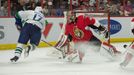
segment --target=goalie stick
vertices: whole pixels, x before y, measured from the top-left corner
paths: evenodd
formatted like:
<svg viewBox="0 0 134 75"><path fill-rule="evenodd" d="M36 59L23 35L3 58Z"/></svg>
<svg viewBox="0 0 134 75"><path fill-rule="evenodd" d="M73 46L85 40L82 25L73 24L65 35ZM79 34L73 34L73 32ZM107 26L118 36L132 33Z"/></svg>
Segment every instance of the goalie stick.
<svg viewBox="0 0 134 75"><path fill-rule="evenodd" d="M134 39L130 44L129 46L130 46L134 43ZM123 45L124 49L125 48L129 45L124 44L126 45Z"/></svg>
<svg viewBox="0 0 134 75"><path fill-rule="evenodd" d="M63 58L67 57L66 56L65 52L64 51L64 50L59 49L55 47L51 44L43 40L42 39L43 42L54 48L62 53Z"/></svg>
<svg viewBox="0 0 134 75"><path fill-rule="evenodd" d="M129 45L126 45L126 44L122 46L125 48L127 48L129 46L129 47L134 43L134 39ZM126 49L123 53L123 56L127 51Z"/></svg>

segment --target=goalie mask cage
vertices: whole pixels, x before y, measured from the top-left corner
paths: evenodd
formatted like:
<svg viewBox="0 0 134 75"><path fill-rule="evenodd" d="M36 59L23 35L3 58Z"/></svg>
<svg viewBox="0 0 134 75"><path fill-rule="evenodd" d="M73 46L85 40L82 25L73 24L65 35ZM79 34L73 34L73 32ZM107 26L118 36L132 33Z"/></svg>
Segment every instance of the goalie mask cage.
<svg viewBox="0 0 134 75"><path fill-rule="evenodd" d="M110 45L110 17L108 12L79 12L75 11L76 17L80 15L83 15L88 16L92 18L92 17L98 20L100 24L106 28L107 28L107 29L109 33L109 39L108 37L107 41ZM97 41L96 39L95 41Z"/></svg>

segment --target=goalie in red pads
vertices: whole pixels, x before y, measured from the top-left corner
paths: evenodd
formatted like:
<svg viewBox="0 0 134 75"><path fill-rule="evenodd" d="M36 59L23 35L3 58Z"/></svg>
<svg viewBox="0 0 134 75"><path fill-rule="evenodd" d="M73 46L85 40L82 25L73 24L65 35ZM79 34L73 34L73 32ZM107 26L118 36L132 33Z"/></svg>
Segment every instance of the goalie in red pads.
<svg viewBox="0 0 134 75"><path fill-rule="evenodd" d="M68 61L75 62L81 62L83 58L85 53L83 49L82 47L81 49L81 45L83 44L87 44L87 42L89 42L93 36L95 36L91 30L90 31L90 27L92 29L97 29L100 33L104 35L105 38L108 38L108 34L109 36L108 32L104 26L100 25L100 23L95 19L85 15L80 15L76 17L76 14L71 12L67 12L67 22L64 28L65 28L64 30L64 34L63 32L62 36L58 42L55 47L62 49L63 47L66 53L66 58ZM119 52L115 49L116 48L112 46L107 44L106 46L103 42L102 45L103 46L109 47L114 49L111 49L111 54L114 53Z"/></svg>

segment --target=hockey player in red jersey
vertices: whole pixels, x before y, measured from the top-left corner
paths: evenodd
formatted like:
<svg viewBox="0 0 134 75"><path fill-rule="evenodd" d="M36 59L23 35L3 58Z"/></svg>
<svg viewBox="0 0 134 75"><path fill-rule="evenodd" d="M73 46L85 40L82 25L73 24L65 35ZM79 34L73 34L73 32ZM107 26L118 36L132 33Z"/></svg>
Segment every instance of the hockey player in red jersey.
<svg viewBox="0 0 134 75"><path fill-rule="evenodd" d="M92 18L88 16L84 15L80 15L76 17L76 14L72 12L68 12L67 15L67 21L65 26L64 33L56 45L57 48L61 48L66 46L68 47L66 51L65 51L67 55L66 57L69 61L74 62L81 62L83 58L85 53L80 46L81 44L86 43L91 40L92 37L94 36L91 30L89 30L89 28L96 29L102 33L103 35L104 33L105 38L108 38L108 32L104 26L100 25L100 23L94 18ZM116 49L113 49L115 47L111 46L112 50L112 51L116 51L115 50L118 52ZM102 43L103 45L108 46L108 49L110 45Z"/></svg>
<svg viewBox="0 0 134 75"><path fill-rule="evenodd" d="M122 67L125 67L129 64L132 59L134 55L134 41L132 41L132 43L128 46L126 48L127 50L125 58L123 61L123 62L120 63L121 68ZM131 21L131 31L134 36L134 17Z"/></svg>
<svg viewBox="0 0 134 75"><path fill-rule="evenodd" d="M73 20L73 17L71 17L72 19L72 21L68 22L70 21L67 22L65 29L65 35L71 35L72 36L72 40L75 42L80 41L87 41L91 39L93 35L91 31L85 30L85 27L88 25L92 25L96 22L95 21L94 19L91 19L82 15L78 16L75 20L74 22Z"/></svg>

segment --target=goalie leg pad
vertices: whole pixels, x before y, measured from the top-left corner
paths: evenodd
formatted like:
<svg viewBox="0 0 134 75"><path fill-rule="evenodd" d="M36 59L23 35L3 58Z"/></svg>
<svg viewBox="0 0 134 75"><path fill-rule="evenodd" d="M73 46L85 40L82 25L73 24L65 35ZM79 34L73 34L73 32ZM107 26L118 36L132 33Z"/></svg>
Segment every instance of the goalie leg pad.
<svg viewBox="0 0 134 75"><path fill-rule="evenodd" d="M54 46L59 49L64 46L67 42L67 36L66 35L62 35L60 39L56 45Z"/></svg>
<svg viewBox="0 0 134 75"><path fill-rule="evenodd" d="M81 63L82 62L82 58L83 58L82 54L79 54L81 53L77 50L74 50L72 53L68 54L66 58L64 59L67 60L69 62L77 63Z"/></svg>
<svg viewBox="0 0 134 75"><path fill-rule="evenodd" d="M105 44L107 43L102 43L100 50L100 54L107 57L108 58L113 59L111 60L115 59L116 56L121 54L119 50L118 52L115 47L111 45Z"/></svg>
<svg viewBox="0 0 134 75"><path fill-rule="evenodd" d="M60 39L55 46L55 48L62 50L62 52L54 50L51 51L51 53L50 51L48 55L51 56L56 56L61 58L61 55L64 55L66 56L67 52L68 54L70 50L72 50L71 46L72 47L74 47L69 45L72 45L70 41L69 43L66 35L62 35ZM62 53L63 54L61 54L61 53ZM60 55L60 56L59 57L59 55ZM63 56L63 58L64 58L64 57Z"/></svg>
<svg viewBox="0 0 134 75"><path fill-rule="evenodd" d="M113 45L109 44L106 42L102 42L103 45L108 47L108 48L112 50L115 55L117 54L121 54L121 52L116 49Z"/></svg>

